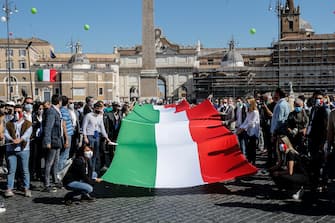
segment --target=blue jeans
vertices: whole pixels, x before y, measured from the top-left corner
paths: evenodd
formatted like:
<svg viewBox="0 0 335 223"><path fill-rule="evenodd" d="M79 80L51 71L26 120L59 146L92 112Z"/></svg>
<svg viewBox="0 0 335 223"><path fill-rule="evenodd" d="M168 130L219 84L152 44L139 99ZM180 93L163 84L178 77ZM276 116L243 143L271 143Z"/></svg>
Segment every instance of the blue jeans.
<svg viewBox="0 0 335 223"><path fill-rule="evenodd" d="M69 136L68 139L68 147L64 148L64 150L61 150L60 154L59 159L58 171L62 170L64 167L67 160L68 158L69 160L69 155L71 146L71 142L72 136Z"/></svg>
<svg viewBox="0 0 335 223"><path fill-rule="evenodd" d="M100 166L100 137L94 137L93 135L89 135L87 136L91 147L93 148L93 157L91 158L91 162L92 172L97 172L99 170Z"/></svg>
<svg viewBox="0 0 335 223"><path fill-rule="evenodd" d="M57 173L59 160L60 148L53 148L51 149L47 149L46 165L45 170L45 186L48 187L50 186L50 180L51 166L52 168L52 174L54 181L54 183L58 183L58 180L56 175Z"/></svg>
<svg viewBox="0 0 335 223"><path fill-rule="evenodd" d="M16 174L17 164L17 159L19 159L21 163L23 175L24 187L25 189L29 189L30 183L29 163L30 150L24 150L24 151L16 152L7 152L7 156L9 167L9 172L7 178L7 188L11 190L14 188L15 172Z"/></svg>
<svg viewBox="0 0 335 223"><path fill-rule="evenodd" d="M81 195L85 195L91 193L93 191L93 187L90 185L86 183L79 181L73 181L66 185L65 187L67 190L71 190L72 191L66 194L66 198L71 199L75 196Z"/></svg>
<svg viewBox="0 0 335 223"><path fill-rule="evenodd" d="M246 148L248 136L246 132L245 131L243 132L242 133L238 135L238 139L240 147L242 153L246 156Z"/></svg>

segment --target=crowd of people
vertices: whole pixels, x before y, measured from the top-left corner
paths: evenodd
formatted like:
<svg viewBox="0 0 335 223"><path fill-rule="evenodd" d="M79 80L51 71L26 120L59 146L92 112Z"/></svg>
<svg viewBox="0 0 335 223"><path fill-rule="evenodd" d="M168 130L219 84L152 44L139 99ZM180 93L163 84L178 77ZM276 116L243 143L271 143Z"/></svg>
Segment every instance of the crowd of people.
<svg viewBox="0 0 335 223"><path fill-rule="evenodd" d="M73 196L82 194L82 199L94 201L89 194L92 190L92 183L101 181L100 177L111 163L114 155L117 136L121 125L121 120L129 113L129 104L125 102L122 106L118 103L106 104L102 101L95 101L94 97L87 96L85 103L75 102L66 96L53 95L50 102L34 102L32 98L28 97L20 104L10 101L0 104L0 169L2 173L7 175L7 187L4 193L5 198L14 197L15 193L22 192L25 197L32 197L30 180L43 182L44 187L40 190L47 193L55 192L59 189L66 188L72 191L64 197L67 204L71 203ZM70 158L74 161L63 180L56 174L62 171ZM5 209L0 204L0 212ZM14 190L14 183L17 189Z"/></svg>
<svg viewBox="0 0 335 223"><path fill-rule="evenodd" d="M32 196L30 180L44 182L41 191L48 193L64 188L71 191L64 198L66 204L70 204L76 195L81 195L82 200L94 201L90 194L93 190L92 183L101 181L100 177L107 169L112 161L115 152L116 142L122 119L131 111L133 104L126 103L122 104L115 102L108 104L88 96L84 102L75 102L66 96L53 95L50 102L34 102L32 98L26 97L21 105L12 101L0 103L0 172L5 173L7 178L7 187L3 196L9 198L19 192L28 197ZM242 152L250 163L256 165L256 151L267 156L266 168L278 187L292 190L294 199L300 199L307 188L315 193L326 191L329 180L334 178L333 161L332 162L335 138L335 99L317 91L308 99L301 95L297 97L289 96L281 89L277 89L274 93L266 93L253 96L232 98L217 98L209 97L214 107L220 115L223 125L236 135ZM64 178L60 179L57 174L63 170L70 158L74 161ZM5 208L0 206L0 212Z"/></svg>
<svg viewBox="0 0 335 223"><path fill-rule="evenodd" d="M303 197L304 191L308 190L314 194L321 192L327 191L328 182L335 178L334 174L335 168L334 152L335 130L335 105L334 98L319 91L314 92L310 98L306 98L303 94L295 98L293 95L288 96L283 90L278 89L272 94L270 93L258 94L252 97L240 98L229 98L215 99L211 98L213 105L219 112L223 123L226 127L237 135L238 141L242 152L251 163L256 164L256 151L258 151L267 157L266 168L274 181L279 188L292 192L292 198L299 200Z"/></svg>

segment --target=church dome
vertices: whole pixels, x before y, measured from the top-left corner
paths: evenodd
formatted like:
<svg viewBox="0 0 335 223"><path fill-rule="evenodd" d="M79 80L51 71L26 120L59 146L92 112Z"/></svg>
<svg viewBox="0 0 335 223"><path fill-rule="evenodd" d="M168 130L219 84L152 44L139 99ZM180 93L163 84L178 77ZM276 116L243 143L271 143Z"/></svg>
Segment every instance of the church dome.
<svg viewBox="0 0 335 223"><path fill-rule="evenodd" d="M221 62L221 66L224 67L242 67L244 66L244 62L243 58L241 54L235 50L234 42L233 39L230 43L229 50L223 57Z"/></svg>
<svg viewBox="0 0 335 223"><path fill-rule="evenodd" d="M301 18L299 20L299 28L301 32L315 33L314 32L314 31L310 23Z"/></svg>
<svg viewBox="0 0 335 223"><path fill-rule="evenodd" d="M82 53L81 47L79 42L78 44L77 42L76 47L76 53L72 55L69 61L70 64L72 64L72 68L77 69L90 69L91 67L90 61L89 60L86 55L87 54Z"/></svg>

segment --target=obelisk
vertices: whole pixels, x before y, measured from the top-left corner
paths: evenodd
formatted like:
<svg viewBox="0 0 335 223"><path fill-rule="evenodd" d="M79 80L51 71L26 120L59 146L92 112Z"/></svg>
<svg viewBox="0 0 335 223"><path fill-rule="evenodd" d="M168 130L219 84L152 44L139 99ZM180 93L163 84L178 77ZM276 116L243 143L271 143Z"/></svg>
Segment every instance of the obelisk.
<svg viewBox="0 0 335 223"><path fill-rule="evenodd" d="M142 66L140 82L140 98L153 98L158 96L158 84L157 86L158 74L156 68L156 53L155 44L154 21L154 0L142 0Z"/></svg>

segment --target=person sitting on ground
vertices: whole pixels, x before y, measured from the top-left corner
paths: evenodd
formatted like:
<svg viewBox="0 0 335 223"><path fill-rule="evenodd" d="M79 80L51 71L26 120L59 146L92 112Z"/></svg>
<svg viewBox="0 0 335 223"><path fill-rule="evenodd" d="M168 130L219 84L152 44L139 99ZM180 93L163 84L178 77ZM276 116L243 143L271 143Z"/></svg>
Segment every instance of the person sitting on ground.
<svg viewBox="0 0 335 223"><path fill-rule="evenodd" d="M304 155L299 154L293 147L287 136L283 136L285 137L281 137L280 144L280 151L284 154L286 162L286 168L279 168L270 170L270 174L273 180L280 189L284 189L293 192L292 198L296 200L300 200L304 192L305 187L309 185L310 183L308 167L307 160Z"/></svg>
<svg viewBox="0 0 335 223"><path fill-rule="evenodd" d="M90 160L93 156L93 150L88 145L84 144L79 150L71 166L66 174L63 179L63 184L67 190L69 190L72 192L67 193L64 198L65 205L70 205L72 202L75 196L81 195L81 200L86 200L91 202L96 200L90 196L90 193L93 192L93 186L94 182L99 182L103 180L99 178L95 178L93 181L91 177L92 175L92 168L90 168Z"/></svg>

